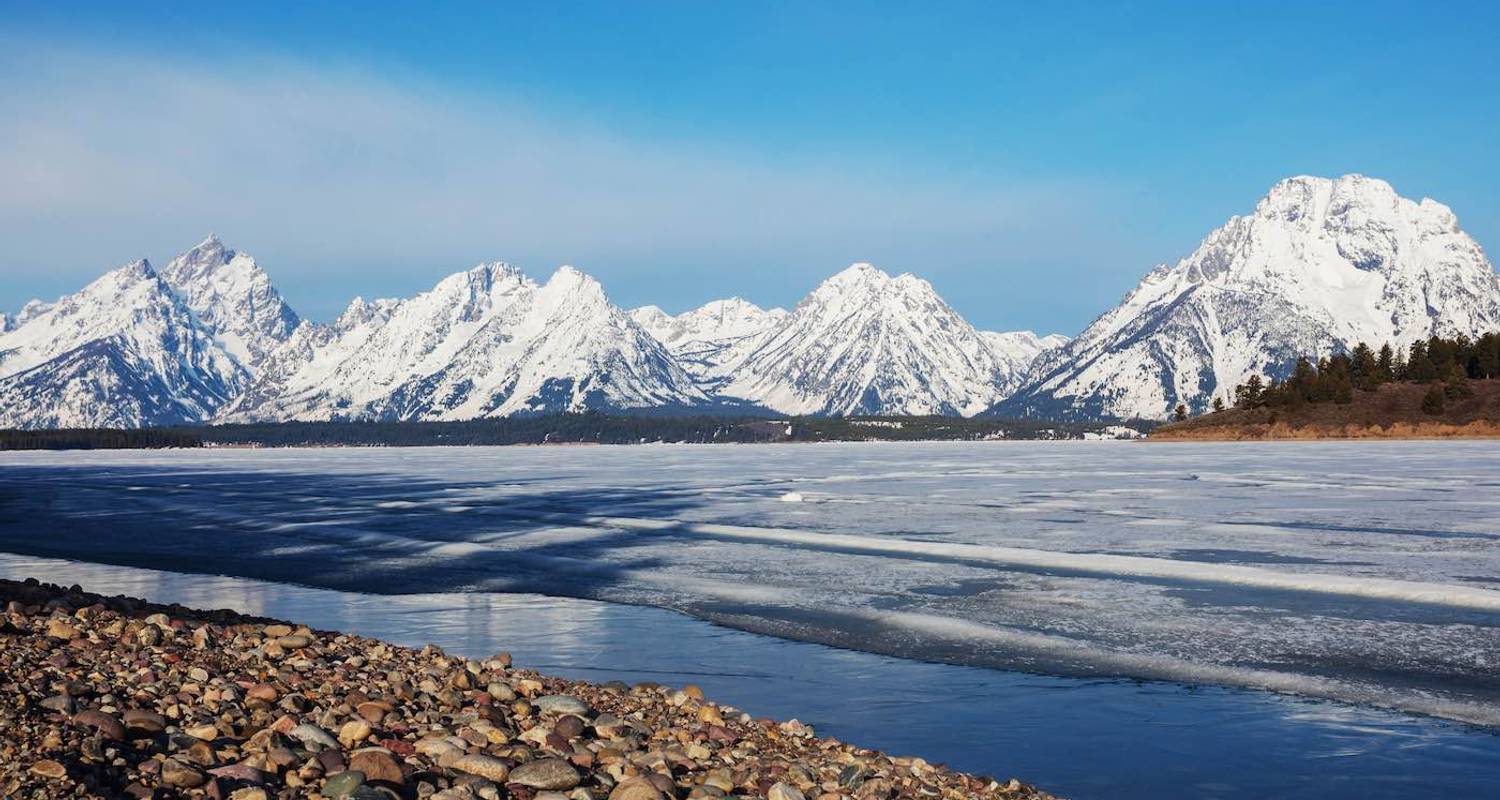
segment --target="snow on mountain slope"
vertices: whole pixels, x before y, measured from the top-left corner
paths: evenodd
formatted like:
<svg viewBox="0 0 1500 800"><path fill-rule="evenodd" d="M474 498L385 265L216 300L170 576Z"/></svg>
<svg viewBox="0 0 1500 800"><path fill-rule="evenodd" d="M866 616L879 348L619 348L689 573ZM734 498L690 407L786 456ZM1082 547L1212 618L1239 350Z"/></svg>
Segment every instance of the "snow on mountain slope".
<svg viewBox="0 0 1500 800"><path fill-rule="evenodd" d="M0 427L133 427L201 420L211 415L247 382L246 372L143 259L110 271L77 293L51 304L29 303L16 328L0 336Z"/></svg>
<svg viewBox="0 0 1500 800"><path fill-rule="evenodd" d="M765 309L735 296L725 300L716 300L674 317L655 306L644 306L631 311L630 315L637 323L665 345L684 368L697 378L711 384L722 377L722 370L743 353L745 347L785 318L788 312L780 308Z"/></svg>
<svg viewBox="0 0 1500 800"><path fill-rule="evenodd" d="M506 264L494 263L450 276L429 291L407 300L366 304L358 300L330 329L300 328L287 345L272 355L266 375L226 412L226 419L464 419L532 412L702 404L709 401L659 342L608 301L597 281L567 266L541 286Z"/></svg>
<svg viewBox="0 0 1500 800"><path fill-rule="evenodd" d="M824 281L770 330L755 340L753 349L723 368L728 379L719 391L725 396L742 398L788 414L975 414L997 400L1020 379L1008 362L995 354L985 339L942 300L927 282L909 274L894 277L861 262Z"/></svg>
<svg viewBox="0 0 1500 800"><path fill-rule="evenodd" d="M305 384L313 376L329 373L386 323L401 301L385 299L369 301L356 297L332 325L322 325L305 320L300 323L290 336L262 359L253 382L220 412L224 418L233 418L241 412L272 404L289 393L294 382L301 379Z"/></svg>
<svg viewBox="0 0 1500 800"><path fill-rule="evenodd" d="M14 328L15 324L14 318L10 315L4 313L0 313L0 334L6 333Z"/></svg>
<svg viewBox="0 0 1500 800"><path fill-rule="evenodd" d="M299 319L271 283L269 278L250 255L225 248L216 235L211 234L203 242L176 257L162 270L161 275L230 352L248 369L255 370L266 355L287 339L298 326Z"/></svg>
<svg viewBox="0 0 1500 800"><path fill-rule="evenodd" d="M1388 183L1355 174L1333 179L1300 176L1279 182L1248 216L1237 216L1207 237L1193 254L1174 265L1155 268L1119 305L1096 320L1075 340L1039 360L1031 380L999 408L999 413L1055 417L1165 417L1178 402L1200 411L1216 396L1228 399L1235 386L1253 373L1283 376L1297 357L1346 350L1360 341L1401 346L1431 335L1475 335L1500 328L1500 281L1478 244L1462 231L1450 209L1428 198L1417 202L1399 197Z"/></svg>
<svg viewBox="0 0 1500 800"><path fill-rule="evenodd" d="M980 336L999 360L1003 361L1010 375L1017 377L1017 383L1027 375L1031 367L1043 353L1062 347L1070 341L1069 337L1059 334L1040 336L1031 331L994 332L988 331L979 331Z"/></svg>

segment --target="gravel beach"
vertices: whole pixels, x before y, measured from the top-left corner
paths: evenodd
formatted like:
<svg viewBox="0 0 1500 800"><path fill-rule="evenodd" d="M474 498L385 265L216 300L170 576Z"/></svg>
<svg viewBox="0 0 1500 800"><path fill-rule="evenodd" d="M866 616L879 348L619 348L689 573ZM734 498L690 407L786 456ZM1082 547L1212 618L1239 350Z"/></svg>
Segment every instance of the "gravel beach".
<svg viewBox="0 0 1500 800"><path fill-rule="evenodd" d="M227 611L200 611L37 583L0 582L0 793L5 797L202 797L247 800L276 797L574 800L748 797L782 800L849 798L1049 798L1025 783L954 773L916 757L894 757L823 737L799 722L760 720L706 698L697 688L562 680L514 666L506 653L477 661L449 656L433 646L419 650Z"/></svg>

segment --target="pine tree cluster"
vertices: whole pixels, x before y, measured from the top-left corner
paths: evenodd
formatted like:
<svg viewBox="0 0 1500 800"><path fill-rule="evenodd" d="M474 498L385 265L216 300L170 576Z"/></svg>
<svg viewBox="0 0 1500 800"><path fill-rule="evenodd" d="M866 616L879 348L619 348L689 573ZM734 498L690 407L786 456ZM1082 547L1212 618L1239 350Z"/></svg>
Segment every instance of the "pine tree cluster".
<svg viewBox="0 0 1500 800"><path fill-rule="evenodd" d="M1348 353L1339 353L1314 362L1305 356L1298 359L1288 378L1268 381L1257 374L1235 388L1234 403L1236 408L1281 407L1294 408L1311 403L1352 403L1354 389L1371 390L1384 383L1403 382L1435 384L1424 397L1423 410L1430 414L1442 413L1446 400L1470 396L1467 380L1500 378L1500 333L1489 333L1473 340L1462 336L1450 339L1435 337L1414 342L1406 352L1397 351L1388 343L1376 351L1363 341Z"/></svg>

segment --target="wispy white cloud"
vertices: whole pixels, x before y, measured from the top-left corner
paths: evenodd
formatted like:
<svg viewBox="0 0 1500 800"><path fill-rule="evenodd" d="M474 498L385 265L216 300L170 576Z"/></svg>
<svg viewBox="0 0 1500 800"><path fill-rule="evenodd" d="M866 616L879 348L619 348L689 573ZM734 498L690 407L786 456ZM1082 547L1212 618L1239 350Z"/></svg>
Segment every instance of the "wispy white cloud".
<svg viewBox="0 0 1500 800"><path fill-rule="evenodd" d="M769 152L733 152L682 136L647 141L613 132L602 121L555 115L489 96L474 96L361 71L256 57L206 61L9 42L0 63L0 286L77 285L111 264L142 255L164 257L212 229L260 257L294 299L326 312L352 295L415 288L480 258L513 260L538 273L570 260L600 275L618 298L675 305L729 292L784 303L821 275L859 258L925 272L1021 259L1045 251L1055 258L1081 207L1101 205L1109 194L1093 186L1007 182L1002 186L950 174L938 177L914 165L860 166L839 157L786 159ZM787 283L786 293L758 296L753 282L770 277ZM0 291L0 308L20 301Z"/></svg>

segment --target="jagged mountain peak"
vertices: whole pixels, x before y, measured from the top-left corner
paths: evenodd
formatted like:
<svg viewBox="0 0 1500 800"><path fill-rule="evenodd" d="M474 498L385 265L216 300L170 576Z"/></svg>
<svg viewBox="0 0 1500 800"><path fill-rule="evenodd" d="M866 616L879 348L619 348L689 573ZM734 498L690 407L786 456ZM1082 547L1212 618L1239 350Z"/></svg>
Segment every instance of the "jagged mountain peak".
<svg viewBox="0 0 1500 800"><path fill-rule="evenodd" d="M707 403L707 398L656 341L609 301L598 281L574 268L562 267L540 285L514 267L496 261L448 276L427 292L393 304L355 302L328 334L295 342L296 352L283 359L226 413L230 419L286 419L372 418L379 419L460 419L548 411Z"/></svg>
<svg viewBox="0 0 1500 800"><path fill-rule="evenodd" d="M822 281L813 291L813 295L825 293L854 290L877 290L890 284L893 279L892 275L867 262L856 262Z"/></svg>
<svg viewBox="0 0 1500 800"><path fill-rule="evenodd" d="M133 426L196 421L208 416L241 389L247 377L238 362L227 353L148 261L141 259L112 269L80 290L49 304L29 304L25 321L0 336L0 427Z"/></svg>
<svg viewBox="0 0 1500 800"><path fill-rule="evenodd" d="M757 338L722 369L722 393L790 414L975 414L1003 395L1004 389L1018 381L1007 361L998 357L984 337L940 298L929 282L908 273L894 277L867 263L859 262L823 281L769 330Z"/></svg>
<svg viewBox="0 0 1500 800"><path fill-rule="evenodd" d="M401 301L396 299L379 299L369 300L357 295L334 322L332 327L339 330L347 330L356 326L378 320L382 322L390 317L391 313L399 306Z"/></svg>
<svg viewBox="0 0 1500 800"><path fill-rule="evenodd" d="M216 234L211 233L203 241L172 259L162 272L162 276L223 345L246 369L254 371L263 359L290 336L301 321L251 255L226 247Z"/></svg>
<svg viewBox="0 0 1500 800"><path fill-rule="evenodd" d="M670 315L655 305L642 306L631 311L630 316L640 326L668 348L671 353L693 377L710 390L724 381L729 367L740 360L758 338L775 326L789 312L779 308L765 309L739 296L709 302L676 316Z"/></svg>
<svg viewBox="0 0 1500 800"><path fill-rule="evenodd" d="M1234 217L1205 237L1194 252L1176 264L1155 269L1115 308L1095 320L1076 340L1039 360L1032 380L1004 403L1003 412L1044 416L1164 418L1178 402L1200 411L1216 396L1225 399L1250 373L1283 376L1297 357L1346 350L1358 342L1402 346L1431 335L1477 335L1500 327L1500 281L1477 243L1461 231L1451 210L1436 201L1403 199L1388 182L1357 174L1337 178L1295 177L1276 183L1248 215Z"/></svg>
<svg viewBox="0 0 1500 800"><path fill-rule="evenodd" d="M109 271L92 283L85 287L85 291L96 290L100 287L111 285L121 285L142 280L153 280L157 278L158 274L148 259L142 258L124 264Z"/></svg>
<svg viewBox="0 0 1500 800"><path fill-rule="evenodd" d="M607 299L603 286L596 278L571 265L562 265L554 271L543 286L547 290L552 292L569 293L591 296L600 299Z"/></svg>
<svg viewBox="0 0 1500 800"><path fill-rule="evenodd" d="M531 281L520 269L506 262L494 261L480 263L470 269L451 274L439 281L430 292L445 293L475 289L482 291L488 291L497 285Z"/></svg>

